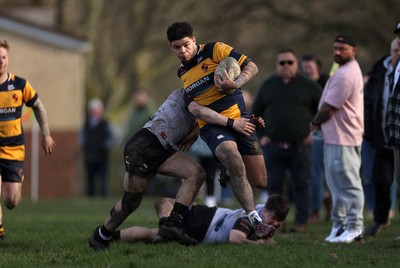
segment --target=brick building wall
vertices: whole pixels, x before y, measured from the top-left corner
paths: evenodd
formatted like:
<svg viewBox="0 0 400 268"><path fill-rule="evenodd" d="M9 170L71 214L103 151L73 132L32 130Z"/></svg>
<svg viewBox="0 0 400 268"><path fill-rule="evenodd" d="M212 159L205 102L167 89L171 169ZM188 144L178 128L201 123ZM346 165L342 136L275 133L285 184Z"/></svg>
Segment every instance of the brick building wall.
<svg viewBox="0 0 400 268"><path fill-rule="evenodd" d="M77 139L77 131L66 131L60 132L52 131L52 136L55 141L57 146L55 151L50 155L46 155L41 147L39 142L39 198L70 197L82 195L83 191L83 183L81 167L81 159L80 148ZM24 198L31 197L31 184L32 180L31 176L32 142L31 131L25 131L26 150L25 169L25 180L23 184L23 189L22 194Z"/></svg>

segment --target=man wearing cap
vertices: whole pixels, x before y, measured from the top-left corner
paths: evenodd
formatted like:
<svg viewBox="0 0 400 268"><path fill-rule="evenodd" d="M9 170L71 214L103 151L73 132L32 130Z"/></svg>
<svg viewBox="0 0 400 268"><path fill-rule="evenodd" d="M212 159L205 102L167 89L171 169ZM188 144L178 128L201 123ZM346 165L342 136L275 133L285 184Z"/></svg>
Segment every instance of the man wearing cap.
<svg viewBox="0 0 400 268"><path fill-rule="evenodd" d="M333 223L330 235L324 239L328 243L349 243L362 239L363 227L363 218L364 196L360 174L361 154L361 146L364 130L363 107L363 79L360 67L355 58L356 54L356 41L350 36L346 34L340 34L335 38L333 46L334 60L339 66L336 72L328 80L322 95L319 106L319 110L310 125L311 130L321 129L324 137L324 159L326 180L332 194L332 200L333 206L331 218Z"/></svg>
<svg viewBox="0 0 400 268"><path fill-rule="evenodd" d="M400 83L399 79L400 75L400 60L398 60L391 75L389 79L390 83L389 88L391 90L388 105L386 117L386 133L389 140L389 144L393 146L394 152L394 176L396 179L399 186L400 180L400 108ZM400 46L400 21L393 32L397 37L398 46Z"/></svg>

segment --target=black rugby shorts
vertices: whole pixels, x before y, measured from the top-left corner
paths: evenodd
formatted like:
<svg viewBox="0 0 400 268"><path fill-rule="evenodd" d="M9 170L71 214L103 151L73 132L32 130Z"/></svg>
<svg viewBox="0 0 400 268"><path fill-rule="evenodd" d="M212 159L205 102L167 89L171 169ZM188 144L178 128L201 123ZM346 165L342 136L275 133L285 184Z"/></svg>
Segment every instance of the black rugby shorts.
<svg viewBox="0 0 400 268"><path fill-rule="evenodd" d="M144 128L139 131L135 133L133 137L131 137L125 146L124 151L125 170L130 174L148 178L151 179L156 172L157 168L177 151L173 149L165 149L154 134L145 128Z"/></svg>

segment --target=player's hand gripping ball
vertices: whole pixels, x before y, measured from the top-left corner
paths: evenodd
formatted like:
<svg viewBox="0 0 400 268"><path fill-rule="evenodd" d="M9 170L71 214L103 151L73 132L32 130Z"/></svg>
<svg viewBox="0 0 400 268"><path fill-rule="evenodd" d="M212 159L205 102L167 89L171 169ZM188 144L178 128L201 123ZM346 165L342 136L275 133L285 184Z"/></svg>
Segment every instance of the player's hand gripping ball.
<svg viewBox="0 0 400 268"><path fill-rule="evenodd" d="M231 57L228 57L219 62L219 63L214 73L214 83L217 84L216 81L216 77L219 76L219 78L223 81L225 80L226 76L224 71L225 69L228 75L231 80L236 80L236 78L240 75L241 71L240 66L238 62L235 58ZM222 92L224 94L231 94L235 89L224 90L218 88L218 90Z"/></svg>

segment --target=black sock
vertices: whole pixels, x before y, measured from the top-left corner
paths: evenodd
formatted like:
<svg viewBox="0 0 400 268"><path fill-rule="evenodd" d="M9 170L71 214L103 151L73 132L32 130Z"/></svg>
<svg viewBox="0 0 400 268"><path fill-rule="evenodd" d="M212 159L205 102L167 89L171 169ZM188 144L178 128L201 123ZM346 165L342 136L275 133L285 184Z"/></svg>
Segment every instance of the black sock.
<svg viewBox="0 0 400 268"><path fill-rule="evenodd" d="M181 203L175 202L174 206L169 217L168 218L168 222L170 226L180 226L181 223L183 219L187 214L189 210L189 208Z"/></svg>
<svg viewBox="0 0 400 268"><path fill-rule="evenodd" d="M115 241L119 241L121 239L120 232L122 231L118 230L116 231L114 231L112 235L112 239Z"/></svg>
<svg viewBox="0 0 400 268"><path fill-rule="evenodd" d="M107 228L103 225L100 229L100 231L99 229L100 233L99 236L104 240L110 240L112 236L113 232L108 230L109 229L105 229Z"/></svg>
<svg viewBox="0 0 400 268"><path fill-rule="evenodd" d="M158 226L159 227L161 227L163 224L164 226L164 224L168 219L168 217L162 217L159 219Z"/></svg>

